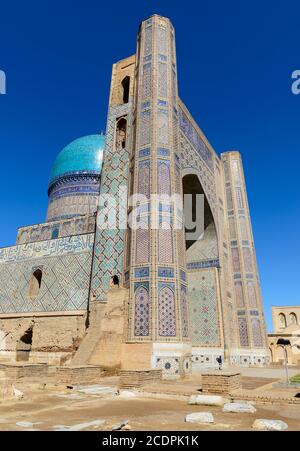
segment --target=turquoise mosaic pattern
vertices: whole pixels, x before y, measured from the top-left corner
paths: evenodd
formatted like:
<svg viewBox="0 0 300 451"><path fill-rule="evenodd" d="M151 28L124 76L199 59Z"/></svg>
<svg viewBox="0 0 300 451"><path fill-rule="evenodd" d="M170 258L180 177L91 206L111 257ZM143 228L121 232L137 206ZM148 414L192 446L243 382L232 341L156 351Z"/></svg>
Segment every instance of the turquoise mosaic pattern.
<svg viewBox="0 0 300 451"><path fill-rule="evenodd" d="M105 136L96 134L82 137L75 140L66 146L58 155L53 166L50 178L50 182L63 175L75 174L87 172L95 173L94 172L101 174L103 154L105 143Z"/></svg>
<svg viewBox="0 0 300 451"><path fill-rule="evenodd" d="M100 179L105 139L105 135L91 135L77 139L64 148L57 157L52 170L48 189L49 203L47 215L47 221L51 221L75 217L86 214L92 214L96 212L100 186Z"/></svg>
<svg viewBox="0 0 300 451"><path fill-rule="evenodd" d="M13 313L29 313L86 310L89 293L92 253L92 246L93 234L85 237L74 237L17 246L1 250L0 279L0 313L4 314ZM29 285L32 274L37 268L41 269L43 275L40 290L35 300L29 298Z"/></svg>
<svg viewBox="0 0 300 451"><path fill-rule="evenodd" d="M188 273L188 294L190 302L190 334L193 347L194 346L220 346L220 335L219 316L215 277L215 269L206 269Z"/></svg>
<svg viewBox="0 0 300 451"><path fill-rule="evenodd" d="M205 143L196 129L192 124L187 115L183 111L182 109L179 109L180 128L184 134L189 140L200 156L205 162L211 171L214 170L212 153Z"/></svg>
<svg viewBox="0 0 300 451"><path fill-rule="evenodd" d="M100 190L100 194L110 194L117 198L120 187L127 188L128 178L129 153L130 145L130 121L131 101L129 103L122 105L111 106L108 115L105 154ZM93 269L92 289L97 301L106 300L106 295L112 275L118 275L122 281L123 269L123 258L125 243L125 231L117 227L116 229L101 229L97 226L96 231L96 239ZM116 119L127 114L127 140L125 148L117 151L114 148L114 138ZM119 222L119 213L117 213L117 225Z"/></svg>
<svg viewBox="0 0 300 451"><path fill-rule="evenodd" d="M92 251L93 245L94 234L89 234L87 235L83 235L68 237L57 239L9 247L5 248L0 248L0 263L16 262L38 258L59 257L64 255L88 251Z"/></svg>

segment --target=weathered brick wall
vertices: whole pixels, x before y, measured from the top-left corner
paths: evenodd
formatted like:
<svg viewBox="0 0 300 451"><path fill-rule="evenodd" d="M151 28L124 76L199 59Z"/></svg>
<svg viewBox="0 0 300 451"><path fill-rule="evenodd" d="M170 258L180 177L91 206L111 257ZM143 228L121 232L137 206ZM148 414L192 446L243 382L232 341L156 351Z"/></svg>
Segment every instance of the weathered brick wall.
<svg viewBox="0 0 300 451"><path fill-rule="evenodd" d="M228 394L232 392L230 391L236 390L241 388L241 377L240 373L210 372L212 373L206 373L202 374L202 389L203 393L224 394Z"/></svg>

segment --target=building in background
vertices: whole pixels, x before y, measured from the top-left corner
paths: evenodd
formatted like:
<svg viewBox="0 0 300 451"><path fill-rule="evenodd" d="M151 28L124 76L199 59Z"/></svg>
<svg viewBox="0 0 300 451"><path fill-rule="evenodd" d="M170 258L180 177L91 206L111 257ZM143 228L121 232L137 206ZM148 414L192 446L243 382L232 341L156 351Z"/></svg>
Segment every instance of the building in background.
<svg viewBox="0 0 300 451"><path fill-rule="evenodd" d="M165 377L177 377L205 367L214 367L219 355L227 364L252 365L265 365L269 360L260 286L241 155L235 150L217 154L178 95L175 31L169 19L155 15L141 23L138 34L136 54L113 64L105 140L103 135L88 136L75 141L63 149L54 164L49 185L49 205L46 223L19 229L16 246L0 249L0 355L3 359L85 364L90 363L119 368L162 368ZM143 194L139 207L139 228L96 227L96 213L100 216L105 209L107 196L117 198L124 187L130 195ZM167 199L176 194L182 199L185 194L204 195L204 233L189 240L182 221L182 208L177 208ZM125 199L116 217L119 225L122 216L130 216L133 207ZM158 194L164 197L157 210L152 197ZM120 287L110 285L113 276L119 281ZM158 228L148 227L155 218ZM174 227L178 220L182 228Z"/></svg>
<svg viewBox="0 0 300 451"><path fill-rule="evenodd" d="M273 333L268 334L268 340L271 362L274 363L279 363L283 364L285 361L285 353L283 347L277 344L278 340L283 339L290 343L286 347L288 362L288 364L296 365L300 365L300 306L273 306L272 309Z"/></svg>

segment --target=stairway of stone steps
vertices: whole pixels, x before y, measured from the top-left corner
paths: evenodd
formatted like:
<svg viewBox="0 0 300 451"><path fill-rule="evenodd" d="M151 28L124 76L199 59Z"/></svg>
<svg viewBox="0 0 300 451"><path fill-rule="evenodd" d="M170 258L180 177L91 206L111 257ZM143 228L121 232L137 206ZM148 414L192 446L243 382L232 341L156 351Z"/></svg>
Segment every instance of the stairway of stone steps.
<svg viewBox="0 0 300 451"><path fill-rule="evenodd" d="M101 365L107 367L115 368L120 365L122 343L124 342L124 333L125 307L128 303L129 295L129 289L121 287L114 287L109 290L106 303L94 303L91 305L90 322L90 326L75 355L69 364L70 366L85 365Z"/></svg>
<svg viewBox="0 0 300 451"><path fill-rule="evenodd" d="M73 365L85 365L89 364L90 359L99 340L100 339L101 329L100 325L103 312L102 310L98 310L91 313L90 318L91 323L75 355L69 364Z"/></svg>
<svg viewBox="0 0 300 451"><path fill-rule="evenodd" d="M123 335L117 335L113 332L105 332L102 334L101 341L98 341L95 345L92 356L91 355L90 363L95 365L99 363L99 359L102 360L100 356L106 355L106 364L110 367L110 362L116 360L120 357L121 351L121 346Z"/></svg>

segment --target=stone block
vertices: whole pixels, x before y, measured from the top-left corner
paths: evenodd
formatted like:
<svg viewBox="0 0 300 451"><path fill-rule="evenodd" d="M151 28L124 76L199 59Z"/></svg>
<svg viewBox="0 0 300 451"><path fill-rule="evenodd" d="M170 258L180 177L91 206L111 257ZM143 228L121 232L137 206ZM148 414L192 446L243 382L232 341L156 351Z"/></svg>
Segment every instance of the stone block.
<svg viewBox="0 0 300 451"><path fill-rule="evenodd" d="M240 373L227 372L223 371L214 371L216 372L202 373L202 389L203 393L225 394L226 395L230 394L233 391L241 388L241 377Z"/></svg>
<svg viewBox="0 0 300 451"><path fill-rule="evenodd" d="M256 411L256 409L252 404L248 403L240 403L235 402L231 403L228 403L224 404L223 408L223 412L230 413L255 413Z"/></svg>
<svg viewBox="0 0 300 451"><path fill-rule="evenodd" d="M148 369L150 370L144 369L146 370L121 370L120 373L119 388L123 389L138 388L144 385L150 384L161 381L162 377L162 369Z"/></svg>
<svg viewBox="0 0 300 451"><path fill-rule="evenodd" d="M222 406L229 401L220 396L216 395L192 395L189 400L188 404L193 405L198 405L217 406Z"/></svg>
<svg viewBox="0 0 300 451"><path fill-rule="evenodd" d="M252 426L253 429L259 430L276 431L280 431L288 429L288 425L284 422L280 420L260 419L256 419L258 420L255 420Z"/></svg>
<svg viewBox="0 0 300 451"><path fill-rule="evenodd" d="M188 414L185 419L186 422L193 423L206 424L210 423L214 423L214 418L211 412L198 412L196 413Z"/></svg>

